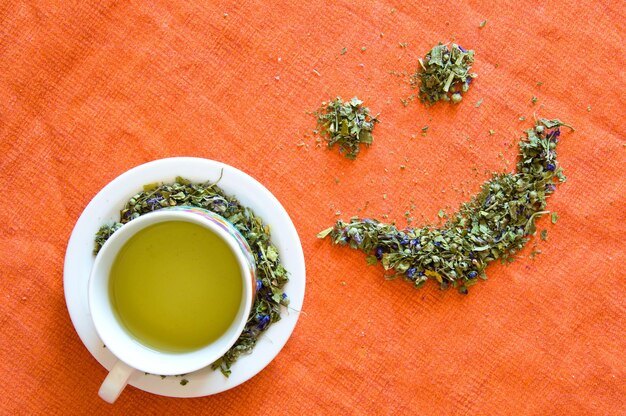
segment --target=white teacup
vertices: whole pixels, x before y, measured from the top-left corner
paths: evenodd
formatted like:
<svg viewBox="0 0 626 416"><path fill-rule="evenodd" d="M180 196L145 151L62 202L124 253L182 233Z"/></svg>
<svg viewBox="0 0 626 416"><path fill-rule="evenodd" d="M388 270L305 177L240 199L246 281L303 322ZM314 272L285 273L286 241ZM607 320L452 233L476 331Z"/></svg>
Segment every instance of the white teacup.
<svg viewBox="0 0 626 416"><path fill-rule="evenodd" d="M100 397L111 404L118 398L133 373L137 371L160 375L175 375L186 374L203 368L213 363L228 351L241 334L249 315L255 298L256 272L254 258L248 245L238 230L223 218L211 212L193 207L171 207L145 214L124 225L109 238L98 253L89 280L89 309L97 332L104 344L118 360L105 379L99 391ZM154 224L169 221L186 221L202 226L216 235L226 243L236 259L242 284L242 297L236 316L226 331L216 340L205 346L195 350L184 352L164 352L143 344L130 334L126 328L118 319L112 305L109 289L110 272L117 255L128 240L141 230Z"/></svg>

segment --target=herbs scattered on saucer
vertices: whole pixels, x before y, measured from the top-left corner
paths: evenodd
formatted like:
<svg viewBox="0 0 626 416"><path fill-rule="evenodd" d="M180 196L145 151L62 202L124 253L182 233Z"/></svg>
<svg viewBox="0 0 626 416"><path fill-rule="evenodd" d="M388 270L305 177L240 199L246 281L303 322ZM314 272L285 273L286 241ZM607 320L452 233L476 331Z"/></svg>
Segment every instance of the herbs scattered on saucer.
<svg viewBox="0 0 626 416"><path fill-rule="evenodd" d="M317 125L319 133L326 138L328 148L332 148L335 144L339 145L339 149L342 154L349 159L354 160L357 156L360 150L361 143L367 146L371 145L373 141L372 131L373 131L375 124L379 122L376 116L371 116L369 108L363 106L363 102L355 97L351 100L343 103L339 96L335 100L328 102L323 102L321 107L315 114L317 117Z"/></svg>
<svg viewBox="0 0 626 416"><path fill-rule="evenodd" d="M483 184L480 192L467 203L462 204L458 212L449 216L442 227L426 225L420 228L397 229L394 224L386 224L373 219L351 218L350 222L339 221L332 227L318 234L319 238L331 237L334 244L346 245L367 253L367 264L375 264L380 261L386 271L392 271L387 278L402 277L420 288L428 279L435 279L442 290L454 286L463 294L468 294L468 288L476 283L478 278L486 279L485 269L490 262L499 259L504 262L510 262L536 232L535 219L550 212L545 210L547 197L556 190L555 181L563 182L565 178L556 160L556 148L560 135L560 126L570 127L558 120L540 119L533 129L525 130L526 138L519 141L520 156L515 173L494 174L492 179ZM558 217L553 212L552 223Z"/></svg>
<svg viewBox="0 0 626 416"><path fill-rule="evenodd" d="M462 101L462 93L467 92L472 81L478 74L470 72L474 59L474 50L466 50L454 42L449 49L447 44L440 43L427 53L423 59L419 59L420 67L412 77L411 83L415 89L419 86L419 96L422 102L433 104L441 100L456 103Z"/></svg>
<svg viewBox="0 0 626 416"><path fill-rule="evenodd" d="M240 356L251 352L260 336L274 323L281 319L281 306L289 305L289 300L283 289L288 280L288 273L281 263L277 249L271 242L270 226L264 224L261 218L255 215L251 209L242 205L235 197L227 195L217 186L217 182L193 183L178 176L174 183L145 185L143 191L136 194L126 203L120 214L120 221L110 225L103 225L96 234L94 254L98 252L107 239L117 230L130 221L144 214L166 207L182 205L204 208L224 217L238 229L247 241L253 252L257 267L257 287L256 298L244 330L237 341L225 355L212 364L213 369L219 369L227 377L231 372L230 367Z"/></svg>

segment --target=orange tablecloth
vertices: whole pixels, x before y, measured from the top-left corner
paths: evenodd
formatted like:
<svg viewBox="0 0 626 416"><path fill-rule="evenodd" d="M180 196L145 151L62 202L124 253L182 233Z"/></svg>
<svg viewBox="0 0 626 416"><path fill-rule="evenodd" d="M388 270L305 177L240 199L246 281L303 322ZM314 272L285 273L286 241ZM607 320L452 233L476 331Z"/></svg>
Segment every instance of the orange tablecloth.
<svg viewBox="0 0 626 416"><path fill-rule="evenodd" d="M625 13L616 1L451 2L315 1L244 2L62 1L28 2L10 0L0 5L0 175L3 190L0 208L0 375L0 414L199 414L460 414L574 414L615 415L626 410L625 191L624 89ZM181 154L221 160L250 173L274 193L289 212L302 240L307 266L307 290L302 314L291 339L273 362L251 381L219 395L194 399L160 397L129 387L113 407L97 398L97 390L106 373L81 343L68 317L63 292L63 261L70 232L86 204L110 179L143 162ZM404 281L384 281L381 268L367 266L363 254L316 239L316 233L340 218L363 215L406 223L405 212L410 209L417 223L436 220L439 208L453 209L476 192L489 171L513 170L521 130L529 127L534 113L574 124L577 132L563 134L558 158L568 178L550 199L548 209L559 212L557 225L542 217L537 227L549 229L548 240L537 244L542 253L530 260L531 242L513 264L489 266L489 280L473 287L468 296L427 286L417 291ZM475 51L478 78L460 105L426 108L416 101L405 107L400 101L412 94L406 74L415 71L418 59L438 42L454 40ZM353 162L315 145L312 110L336 95L361 98L382 121L374 131L374 144Z"/></svg>

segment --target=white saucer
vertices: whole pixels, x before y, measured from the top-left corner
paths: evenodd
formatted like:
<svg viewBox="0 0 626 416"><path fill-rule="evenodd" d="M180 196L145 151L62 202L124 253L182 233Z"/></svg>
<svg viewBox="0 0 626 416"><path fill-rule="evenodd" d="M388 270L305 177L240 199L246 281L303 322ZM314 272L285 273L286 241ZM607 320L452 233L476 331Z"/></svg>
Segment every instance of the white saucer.
<svg viewBox="0 0 626 416"><path fill-rule="evenodd" d="M218 179L223 168L223 175L218 185L226 193L234 196L245 206L249 207L271 227L272 241L278 249L283 264L289 273L290 280L284 288L290 299L290 307L282 313L280 321L274 324L261 336L251 354L241 357L232 367L232 374L227 378L217 371L206 368L185 376L189 383L180 385L181 377L161 377L137 372L130 380L129 384L142 390L164 396L179 397L196 397L210 395L230 389L250 379L268 365L285 345L295 326L303 303L305 288L305 270L304 257L300 241L292 221L278 200L262 185L244 172L222 163L200 158L178 157L153 161L134 168L119 176L102 189L91 201L80 216L73 230L67 248L64 266L64 291L69 314L79 336L90 353L109 371L117 360L104 346L94 328L88 308L87 292L89 275L95 258L93 251L95 234L101 225L119 221L119 213L126 201L142 189L143 185L158 182L173 182L176 176L181 176L194 182L214 181Z"/></svg>

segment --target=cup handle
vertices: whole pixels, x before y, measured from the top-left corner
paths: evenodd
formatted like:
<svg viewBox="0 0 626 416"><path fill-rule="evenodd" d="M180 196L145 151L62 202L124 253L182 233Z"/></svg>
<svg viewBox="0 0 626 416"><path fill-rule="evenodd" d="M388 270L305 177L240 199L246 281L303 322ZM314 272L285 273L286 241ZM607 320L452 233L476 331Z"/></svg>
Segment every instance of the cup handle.
<svg viewBox="0 0 626 416"><path fill-rule="evenodd" d="M121 393L127 384L128 380L135 370L135 369L129 366L122 361L118 360L109 373L103 382L99 390L99 396L108 403L114 403Z"/></svg>

